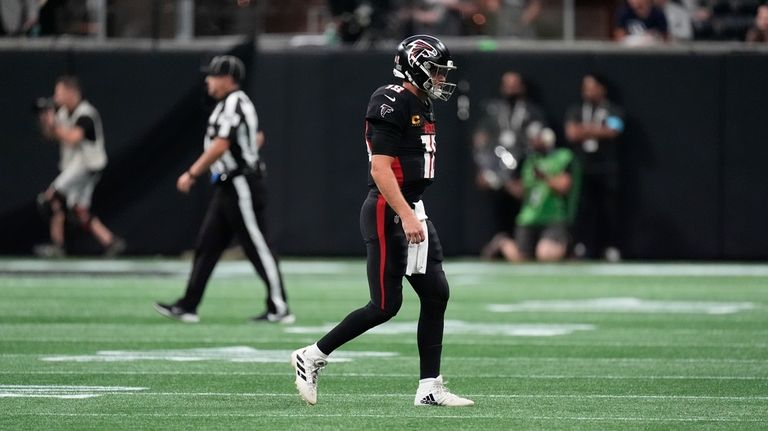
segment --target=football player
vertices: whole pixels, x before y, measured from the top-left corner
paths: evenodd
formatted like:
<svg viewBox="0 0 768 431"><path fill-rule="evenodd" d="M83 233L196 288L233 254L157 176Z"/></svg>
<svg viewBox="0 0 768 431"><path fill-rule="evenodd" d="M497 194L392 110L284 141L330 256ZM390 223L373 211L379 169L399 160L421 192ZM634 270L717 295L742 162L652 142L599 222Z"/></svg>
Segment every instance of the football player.
<svg viewBox="0 0 768 431"><path fill-rule="evenodd" d="M445 45L435 37L424 35L407 37L399 44L394 61L394 74L401 82L380 87L371 96L366 115L365 136L369 159L369 193L362 206L360 216L361 232L367 248L367 271L371 302L349 314L342 322L315 343L294 351L290 358L296 374L295 382L300 395L308 404L316 405L318 372L326 365L328 356L336 349L370 329L387 321L396 315L402 303L402 278L406 278L419 297L421 305L417 333L417 341L420 358L420 378L414 401L414 405L471 406L474 402L451 393L445 386L440 371L444 317L450 290L442 266L443 255L441 244L434 226L427 216L422 199L425 189L434 181L436 164L436 122L433 111L433 100L448 101L456 85L446 81L447 73L456 68Z"/></svg>

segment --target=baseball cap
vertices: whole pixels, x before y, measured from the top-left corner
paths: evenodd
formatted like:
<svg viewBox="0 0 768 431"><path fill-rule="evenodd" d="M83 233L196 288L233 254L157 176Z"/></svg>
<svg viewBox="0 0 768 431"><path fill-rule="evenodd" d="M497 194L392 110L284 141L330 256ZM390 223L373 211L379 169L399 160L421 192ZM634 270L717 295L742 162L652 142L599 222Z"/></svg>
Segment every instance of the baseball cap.
<svg viewBox="0 0 768 431"><path fill-rule="evenodd" d="M239 58L229 55L221 55L213 57L208 66L202 68L202 71L208 75L219 76L229 75L233 77L236 82L241 82L245 76L245 68L243 63Z"/></svg>

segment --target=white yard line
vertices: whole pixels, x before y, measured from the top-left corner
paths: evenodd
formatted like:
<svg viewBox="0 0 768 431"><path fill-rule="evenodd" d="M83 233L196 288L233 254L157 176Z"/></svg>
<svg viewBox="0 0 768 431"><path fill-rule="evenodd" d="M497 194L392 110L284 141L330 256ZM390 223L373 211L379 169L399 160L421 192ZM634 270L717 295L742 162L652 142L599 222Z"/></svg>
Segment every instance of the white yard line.
<svg viewBox="0 0 768 431"><path fill-rule="evenodd" d="M768 376L761 377L757 376L712 376L662 375L637 375L631 376L609 375L539 375L517 374L470 374L462 373L459 378L464 379L474 378L497 379L529 379L552 380L584 379L625 380L724 380L747 381L768 381ZM100 371L92 370L72 371L35 370L37 371L0 371L0 375L160 375L181 376L188 375L195 376L199 375L206 376L287 376L285 372L263 372L255 371L251 372L235 371L126 371ZM365 378L413 378L415 374L399 373L335 373L331 371L326 375L334 377Z"/></svg>
<svg viewBox="0 0 768 431"><path fill-rule="evenodd" d="M469 275L490 276L502 274L514 275L583 276L640 276L657 277L661 276L704 277L720 276L735 277L768 277L768 265L762 264L703 263L661 263L657 264L639 263L605 264L564 264L546 265L542 264L512 265L474 261L458 261L450 259L443 265L448 276L464 276ZM83 259L50 260L34 259L0 259L0 274L32 275L39 276L47 273L59 275L75 275L93 273L108 275L153 275L187 277L190 262L177 259L121 259L117 260ZM280 265L284 274L299 275L358 273L364 278L364 260L329 260L325 259L311 260L283 259ZM216 266L215 275L221 277L253 276L253 268L248 261L225 261Z"/></svg>
<svg viewBox="0 0 768 431"><path fill-rule="evenodd" d="M768 343L716 343L711 344L685 343L668 343L598 342L586 340L582 342L578 341L558 342L547 341L538 341L529 337L506 340L495 339L489 336L487 341L477 340L448 340L451 346L461 345L472 346L536 346L559 347L649 347L667 348L671 347L680 348L743 348L768 349ZM62 337L29 339L29 337L2 337L0 341L7 342L41 343L45 344L53 342L81 343L114 342L114 337L109 338L103 337L69 338ZM241 344L246 343L254 345L262 343L275 343L276 339L216 339L222 344ZM413 339L401 340L393 338L386 340L385 344L401 345L413 345ZM356 341L355 343L381 346L382 340L377 338L376 342L363 340ZM146 343L147 339L120 338L124 342ZM446 339L454 334L445 334ZM664 331L666 335L675 331ZM768 337L768 331L756 331L760 333L765 332ZM296 334L285 334L288 336ZM483 335L476 335L477 338Z"/></svg>
<svg viewBox="0 0 768 431"><path fill-rule="evenodd" d="M671 363L713 363L736 364L753 364L768 365L768 361L764 359L709 358L625 358L603 357L519 357L512 356L496 357L483 357L450 355L442 360L445 362L460 361L485 362L492 364L500 362L551 362L586 363L591 364L596 362L605 363L653 363L662 362L666 364ZM410 362L418 358L418 356L395 356L383 358L366 358L366 360L373 360L396 361ZM21 358L46 356L39 353L31 354L9 353L0 353L0 358Z"/></svg>
<svg viewBox="0 0 768 431"><path fill-rule="evenodd" d="M144 413L137 412L125 413L72 413L44 412L4 413L4 416L24 417L29 416L72 417L109 417L128 418L141 417L174 418L178 417L185 418L289 418L301 417L322 418L392 418L392 414L367 414L349 413L331 414L308 411L293 410L283 413L271 413L267 412L251 413ZM502 415L473 415L471 409L464 409L468 413L464 415L439 415L423 414L411 415L405 414L401 411L397 418L420 419L459 419L464 420L479 419L536 420L550 421L625 422L712 422L735 423L766 423L768 419L762 418L738 418L704 417L654 418L639 417L579 416L524 416ZM426 407L415 407L413 409L426 410Z"/></svg>
<svg viewBox="0 0 768 431"><path fill-rule="evenodd" d="M0 394L4 391L12 391L16 394L40 395L54 393L63 395L88 393L92 392L99 395L157 397L201 397L268 398L297 397L297 393L267 392L263 393L215 392L146 392L146 388L99 387L41 386L28 387L17 385L0 385ZM652 400L699 400L732 401L768 401L768 396L719 396L697 395L641 395L587 394L464 394L470 398L507 399L607 399ZM406 398L411 397L413 393L331 393L325 392L322 397L333 398L358 398L362 397L383 398Z"/></svg>
<svg viewBox="0 0 768 431"><path fill-rule="evenodd" d="M462 394L470 398L513 399L621 399L644 400L706 400L729 401L768 401L768 396L707 396L685 395L621 395L599 394ZM231 397L257 398L262 397L298 397L297 393L238 393L216 392L119 392L111 393L103 392L105 394L125 396L139 396L150 397L154 396ZM368 393L364 394L358 393L330 393L324 392L322 397L359 398L369 397L380 398L389 398L412 397L413 393Z"/></svg>

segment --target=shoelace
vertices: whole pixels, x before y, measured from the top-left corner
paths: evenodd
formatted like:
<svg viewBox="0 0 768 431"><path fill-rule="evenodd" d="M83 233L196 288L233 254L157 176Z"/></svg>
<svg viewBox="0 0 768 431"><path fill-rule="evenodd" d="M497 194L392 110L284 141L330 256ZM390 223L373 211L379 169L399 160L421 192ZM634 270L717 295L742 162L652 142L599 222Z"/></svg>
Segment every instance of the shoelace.
<svg viewBox="0 0 768 431"><path fill-rule="evenodd" d="M311 362L313 369L310 374L312 378L312 383L315 387L317 384L317 379L320 372L327 364L327 361L322 359L316 359Z"/></svg>
<svg viewBox="0 0 768 431"><path fill-rule="evenodd" d="M440 397L443 403L444 401L459 399L460 397L450 392L447 386L447 382L441 382L436 380L434 383L434 388L433 390L435 395Z"/></svg>

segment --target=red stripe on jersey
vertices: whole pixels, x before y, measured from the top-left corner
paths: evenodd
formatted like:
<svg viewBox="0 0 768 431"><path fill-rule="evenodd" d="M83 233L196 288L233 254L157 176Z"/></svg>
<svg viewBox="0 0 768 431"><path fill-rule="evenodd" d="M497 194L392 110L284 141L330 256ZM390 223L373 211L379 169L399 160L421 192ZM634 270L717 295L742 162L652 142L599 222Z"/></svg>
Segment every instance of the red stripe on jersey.
<svg viewBox="0 0 768 431"><path fill-rule="evenodd" d="M404 179L402 166L398 157L395 157L393 162L391 166L398 183L399 186L402 187L404 183Z"/></svg>
<svg viewBox="0 0 768 431"><path fill-rule="evenodd" d="M377 204L376 212L377 234L379 245L380 260L379 265L379 277L381 297L380 309L385 310L385 283L384 285L386 260L387 256L385 226L385 216L387 203L383 195L379 194Z"/></svg>

